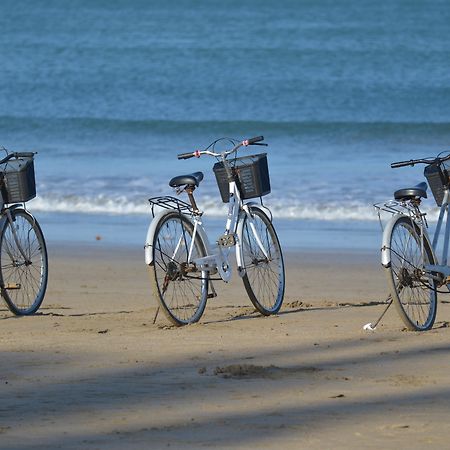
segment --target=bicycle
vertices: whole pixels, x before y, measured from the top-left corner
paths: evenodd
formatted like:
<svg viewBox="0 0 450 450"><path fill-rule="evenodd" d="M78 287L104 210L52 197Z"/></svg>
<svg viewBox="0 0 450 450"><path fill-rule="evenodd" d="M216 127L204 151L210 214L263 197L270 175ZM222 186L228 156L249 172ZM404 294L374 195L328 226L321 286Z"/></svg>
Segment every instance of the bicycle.
<svg viewBox="0 0 450 450"><path fill-rule="evenodd" d="M384 228L381 252L381 262L386 271L390 292L390 303L376 323L378 323L393 301L403 322L409 330L422 331L432 328L436 317L437 305L437 292L449 293L438 289L444 286L450 291L450 267L447 263L448 255L450 231L449 211L450 173L446 162L450 160L450 153L443 157L441 152L437 157L395 162L391 164L392 169L419 164L425 164L424 175L428 182L437 205L440 209L438 220L432 242L429 237L426 214L420 210L422 199L427 198L427 182L422 182L415 186L397 190L394 194L394 200L374 205L377 209L381 223L381 211L393 215ZM441 263L437 256L439 239L445 214L446 218ZM365 329L375 329L371 324L366 324Z"/></svg>
<svg viewBox="0 0 450 450"><path fill-rule="evenodd" d="M197 322L202 316L208 299L218 296L211 281L217 280L230 281L232 275L229 254L234 247L238 274L242 278L245 289L255 308L263 315L277 314L282 304L285 286L285 274L282 252L269 209L263 205L262 197L271 192L266 153L237 158L239 148L254 145L268 145L261 143L263 136L242 141L225 138L216 140L203 150L179 154L177 159L186 159L206 155L215 157L218 161L213 168L223 202L229 205L224 233L211 246L202 222L203 212L198 209L193 193L203 179L203 172L173 177L168 184L176 189L177 195L186 192L189 202L170 196L150 198L153 218L148 230L145 247L145 262L149 266L154 292L159 303L154 322L161 307L166 316L174 325L179 326ZM216 145L226 140L234 147L230 150L219 152L215 150ZM260 202L243 202L259 196ZM161 207L162 211L155 215L155 207Z"/></svg>
<svg viewBox="0 0 450 450"><path fill-rule="evenodd" d="M0 162L0 273L0 293L9 309L13 314L21 316L35 313L41 305L45 295L48 278L48 262L46 246L42 231L36 219L26 209L25 202L30 200L36 196L34 169L34 152L16 152L7 154Z"/></svg>

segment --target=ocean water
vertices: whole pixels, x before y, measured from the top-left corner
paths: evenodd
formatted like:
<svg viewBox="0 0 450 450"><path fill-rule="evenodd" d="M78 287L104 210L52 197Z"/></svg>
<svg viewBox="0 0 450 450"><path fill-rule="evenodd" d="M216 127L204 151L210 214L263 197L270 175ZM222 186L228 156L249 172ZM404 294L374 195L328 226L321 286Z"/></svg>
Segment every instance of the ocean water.
<svg viewBox="0 0 450 450"><path fill-rule="evenodd" d="M22 1L2 0L0 10L0 144L11 150L36 150L37 197L28 205L42 223L48 239L75 242L100 236L107 242L142 244L150 216L148 197L172 193L167 182L175 175L201 170L206 174L197 197L214 232L220 229L223 210L209 157L178 162L177 153L203 148L219 137L245 138L260 134L266 137L272 192L264 201L272 208L282 241L291 247L334 247L376 248L380 230L371 204L389 198L394 190L422 180L422 167L390 170L391 161L430 156L450 148L450 3L446 0L417 1L321 0L250 0L246 1L190 0L123 0ZM432 198L427 207L432 218L435 212ZM243 153L260 151L262 147L251 147Z"/></svg>

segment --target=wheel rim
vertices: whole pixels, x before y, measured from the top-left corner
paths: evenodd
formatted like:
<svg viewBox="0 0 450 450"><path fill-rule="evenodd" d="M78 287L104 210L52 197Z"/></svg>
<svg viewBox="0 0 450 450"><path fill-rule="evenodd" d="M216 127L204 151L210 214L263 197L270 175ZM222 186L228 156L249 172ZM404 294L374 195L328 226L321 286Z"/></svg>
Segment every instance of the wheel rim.
<svg viewBox="0 0 450 450"><path fill-rule="evenodd" d="M192 242L192 231L177 218L170 218L161 225L155 240L154 253L154 272L159 295L163 306L172 319L178 324L186 324L196 321L202 314L207 293L207 287L206 274L201 272L195 272L192 264L186 265L189 250ZM192 260L204 255L198 238L193 245Z"/></svg>
<svg viewBox="0 0 450 450"><path fill-rule="evenodd" d="M250 288L254 298L250 297L252 301L256 301L262 308L264 312L272 312L278 310L282 301L284 292L284 269L282 256L277 237L270 222L263 220L262 215L254 213L253 217L256 231L263 245L264 249L267 249L267 255L265 255L260 247L248 221L244 222L242 237L242 248L248 288Z"/></svg>
<svg viewBox="0 0 450 450"><path fill-rule="evenodd" d="M29 220L27 216L20 214L16 214L13 224L18 241L23 251L24 256L20 251L15 240L11 224L7 222L1 243L0 255L2 283L5 288L4 294L7 301L18 313L24 314L34 312L41 303L46 286L47 264L45 246L39 233L35 229L35 224Z"/></svg>
<svg viewBox="0 0 450 450"><path fill-rule="evenodd" d="M391 240L391 272L400 306L409 322L417 329L426 329L431 326L434 320L436 300L436 282L428 277L423 269L423 260L426 264L430 262L430 257L424 247L424 255L422 260L422 253L421 240L409 222L400 222L395 228Z"/></svg>

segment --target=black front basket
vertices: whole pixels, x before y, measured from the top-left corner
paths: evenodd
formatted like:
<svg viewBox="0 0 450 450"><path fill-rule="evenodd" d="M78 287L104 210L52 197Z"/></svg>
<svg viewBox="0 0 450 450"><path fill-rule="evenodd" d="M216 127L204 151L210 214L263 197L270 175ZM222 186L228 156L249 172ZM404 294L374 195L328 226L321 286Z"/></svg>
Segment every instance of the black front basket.
<svg viewBox="0 0 450 450"><path fill-rule="evenodd" d="M259 197L269 194L271 191L267 159L267 153L252 155L233 159L228 161L231 167L234 178L243 200ZM213 167L222 200L225 203L229 202L229 185L226 171L223 162L218 162Z"/></svg>
<svg viewBox="0 0 450 450"><path fill-rule="evenodd" d="M440 164L433 164L426 166L424 170L424 174L427 180L436 202L439 207L441 207L444 199L445 192L448 188L450 179L449 178L449 174L445 162Z"/></svg>

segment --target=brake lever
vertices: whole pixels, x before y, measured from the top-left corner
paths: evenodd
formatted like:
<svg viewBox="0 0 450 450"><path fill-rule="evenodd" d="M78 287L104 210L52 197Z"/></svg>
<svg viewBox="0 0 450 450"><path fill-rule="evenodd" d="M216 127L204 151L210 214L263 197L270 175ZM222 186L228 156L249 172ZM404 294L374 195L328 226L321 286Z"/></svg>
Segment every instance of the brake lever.
<svg viewBox="0 0 450 450"><path fill-rule="evenodd" d="M267 146L269 145L266 143L252 143L254 144L249 144L252 145Z"/></svg>

